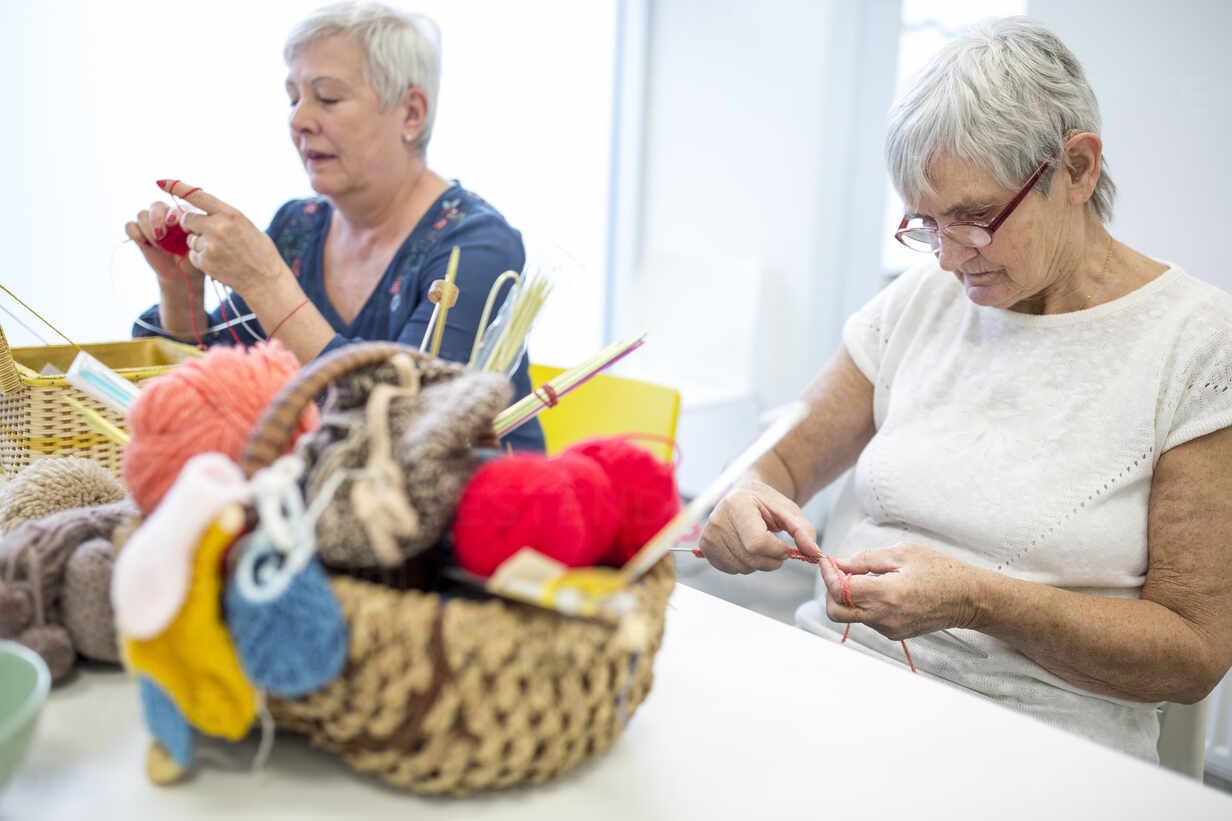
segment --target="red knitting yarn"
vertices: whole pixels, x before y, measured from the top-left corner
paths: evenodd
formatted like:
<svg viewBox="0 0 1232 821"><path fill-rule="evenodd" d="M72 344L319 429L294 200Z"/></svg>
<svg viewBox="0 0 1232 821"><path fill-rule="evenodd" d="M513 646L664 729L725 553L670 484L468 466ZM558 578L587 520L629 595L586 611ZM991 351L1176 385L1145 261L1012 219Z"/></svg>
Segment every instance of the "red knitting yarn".
<svg viewBox="0 0 1232 821"><path fill-rule="evenodd" d="M620 506L620 522L615 543L602 557L603 562L621 567L680 510L680 501L675 483L673 466L658 459L647 450L621 437L589 440L570 447L565 453L581 454L591 458L601 466L610 480Z"/></svg>
<svg viewBox="0 0 1232 821"><path fill-rule="evenodd" d="M178 222L166 224L165 233L161 238L156 240L156 244L163 250L178 257L186 257L189 252L188 235L184 228Z"/></svg>
<svg viewBox="0 0 1232 821"><path fill-rule="evenodd" d="M581 566L588 566L598 563L615 545L621 522L621 509L619 499L607 474L597 462L583 454L565 452L549 461L560 470L564 471L578 500L584 521L588 524L589 533L584 560Z"/></svg>
<svg viewBox="0 0 1232 821"><path fill-rule="evenodd" d="M457 507L452 527L456 559L464 570L488 578L506 559L527 545L571 567L591 565L594 552L589 543L591 530L582 506L574 489L574 475L553 461L536 454L516 454L484 464L467 485Z"/></svg>
<svg viewBox="0 0 1232 821"><path fill-rule="evenodd" d="M279 342L273 341L248 348L214 347L200 358L188 361L145 385L127 414L131 439L123 451L122 477L139 508L147 514L157 506L187 460L201 452L218 451L238 461L258 418L274 396L299 371L298 359ZM310 403L300 418L294 437L316 428L320 419L316 406Z"/></svg>

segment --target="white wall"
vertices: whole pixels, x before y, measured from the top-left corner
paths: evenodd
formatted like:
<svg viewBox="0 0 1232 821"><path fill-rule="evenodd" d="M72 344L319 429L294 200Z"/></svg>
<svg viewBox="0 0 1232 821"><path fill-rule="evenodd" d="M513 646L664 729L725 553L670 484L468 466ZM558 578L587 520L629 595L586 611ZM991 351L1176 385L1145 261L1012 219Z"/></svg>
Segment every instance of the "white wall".
<svg viewBox="0 0 1232 821"><path fill-rule="evenodd" d="M638 224L623 234L638 246L630 256L629 287L614 322L618 336L648 328L648 345L629 359L625 373L678 386L683 392L681 484L687 492L709 477L755 433L758 413L793 397L837 347L841 319L880 286L879 240L883 192L879 151L894 75L899 3L895 0L862 3L779 0L766 4L657 0L648 6L646 86Z"/></svg>
<svg viewBox="0 0 1232 821"><path fill-rule="evenodd" d="M1119 188L1113 232L1118 239L1147 254L1177 263L1194 275L1232 291L1232 266L1228 262L1229 212L1232 158L1227 136L1232 132L1232 99L1228 78L1232 76L1232 4L1224 0L1087 0L1078 4L1069 0L1030 0L1027 13L1057 33L1083 64L1100 103L1104 119L1103 135L1110 171Z"/></svg>
<svg viewBox="0 0 1232 821"><path fill-rule="evenodd" d="M282 44L292 25L326 0L214 0L208 8L149 0L0 0L0 71L9 81L0 151L5 159L5 196L0 201L0 280L78 342L124 339L136 313L157 298L154 279L131 244L124 244L123 224L159 195L154 179L180 176L232 203L263 228L282 201L311 193L287 135ZM430 166L486 197L522 231L529 247L558 246L579 265L563 270L532 341L532 351L540 360L569 363L583 359L600 346L607 197L615 0L581 3L570 0L388 0L434 16L443 32L443 71L439 115L429 155ZM0 320L14 346L42 344L6 314ZM2 294L0 304L50 342L58 339Z"/></svg>

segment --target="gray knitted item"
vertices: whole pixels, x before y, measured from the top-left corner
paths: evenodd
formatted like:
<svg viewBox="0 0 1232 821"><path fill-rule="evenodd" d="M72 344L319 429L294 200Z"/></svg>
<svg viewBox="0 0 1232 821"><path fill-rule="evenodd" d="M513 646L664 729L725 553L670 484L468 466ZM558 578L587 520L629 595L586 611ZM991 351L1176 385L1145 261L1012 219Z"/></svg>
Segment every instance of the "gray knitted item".
<svg viewBox="0 0 1232 821"><path fill-rule="evenodd" d="M398 537L397 552L408 560L436 542L452 516L462 489L477 467L469 445L489 435L494 418L508 403L512 393L510 382L502 375L472 371L448 363L420 365L421 391L392 400L388 413L393 455L404 480L405 496L417 520L412 533ZM368 461L368 440L362 402L353 380L330 396L338 401L324 410L321 428L300 452L310 459L307 501L310 505L334 469L362 469ZM317 523L318 554L328 566L356 568L377 566L379 562L370 545L368 530L352 511L351 479L343 480ZM397 384L391 368L388 379L372 379L370 370L361 380L369 393L376 383Z"/></svg>
<svg viewBox="0 0 1232 821"><path fill-rule="evenodd" d="M42 654L57 679L65 674L64 655L75 658L74 640L65 624L67 613L72 613L72 632L85 640L81 650L94 658L117 660L114 619L89 601L109 595L111 564L97 540L103 540L109 550L111 535L122 522L140 515L132 500L126 499L106 505L65 510L40 519L25 522L0 540L0 570L4 571L0 588L0 601L29 597L31 604L28 618L0 618L8 638L16 638ZM67 602L66 596L86 595L86 600ZM67 582L71 562L74 581L70 588ZM75 553L85 545L86 551L79 559Z"/></svg>
<svg viewBox="0 0 1232 821"><path fill-rule="evenodd" d="M60 609L64 625L77 652L86 657L96 660L117 663L121 660L115 625L115 618L110 596L110 584L115 557L111 541L105 538L95 538L82 543L69 557L65 570L65 580Z"/></svg>

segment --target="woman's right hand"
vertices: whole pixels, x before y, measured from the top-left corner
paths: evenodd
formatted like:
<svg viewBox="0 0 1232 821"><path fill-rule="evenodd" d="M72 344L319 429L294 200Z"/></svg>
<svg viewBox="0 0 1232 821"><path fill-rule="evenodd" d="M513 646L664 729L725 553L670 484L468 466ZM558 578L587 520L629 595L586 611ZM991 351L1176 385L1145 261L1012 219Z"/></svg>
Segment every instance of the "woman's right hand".
<svg viewBox="0 0 1232 821"><path fill-rule="evenodd" d="M784 531L791 536L798 550L807 555L820 558L821 552L816 541L816 530L796 503L766 483L749 479L730 492L719 504L709 518L699 540L699 548L712 565L723 572L746 574L759 570L775 570L787 559L791 547L773 534Z"/></svg>
<svg viewBox="0 0 1232 821"><path fill-rule="evenodd" d="M204 281L204 274L193 266L186 257L179 257L164 250L157 244L172 226L176 226L181 216L179 211L170 207L164 202L158 201L138 214L135 221L128 222L125 226L126 233L142 252L147 262L156 274L162 286L184 286L186 278L189 287L194 289Z"/></svg>

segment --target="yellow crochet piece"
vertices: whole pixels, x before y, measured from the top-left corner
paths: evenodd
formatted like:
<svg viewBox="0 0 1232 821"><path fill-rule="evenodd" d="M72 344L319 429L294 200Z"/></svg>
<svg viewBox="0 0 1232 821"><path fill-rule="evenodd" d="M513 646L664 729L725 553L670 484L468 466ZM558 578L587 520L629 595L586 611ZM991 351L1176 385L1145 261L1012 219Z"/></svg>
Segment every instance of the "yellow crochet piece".
<svg viewBox="0 0 1232 821"><path fill-rule="evenodd" d="M125 654L130 666L149 675L164 689L190 723L205 733L234 740L245 737L256 714L256 693L244 674L222 617L220 602L222 590L221 560L224 552L242 529L245 519L240 507L233 505L224 509L204 533L195 553L191 586L182 609L163 633L150 640L123 639Z"/></svg>

